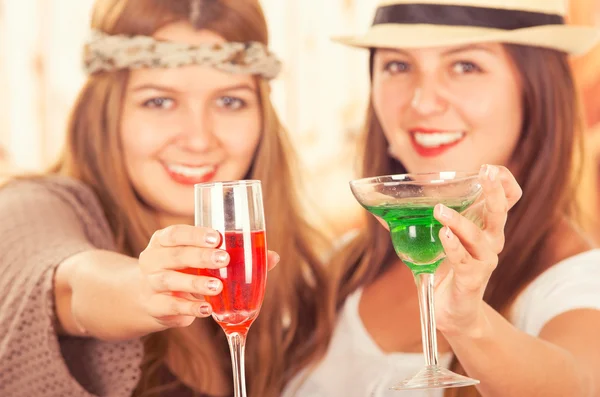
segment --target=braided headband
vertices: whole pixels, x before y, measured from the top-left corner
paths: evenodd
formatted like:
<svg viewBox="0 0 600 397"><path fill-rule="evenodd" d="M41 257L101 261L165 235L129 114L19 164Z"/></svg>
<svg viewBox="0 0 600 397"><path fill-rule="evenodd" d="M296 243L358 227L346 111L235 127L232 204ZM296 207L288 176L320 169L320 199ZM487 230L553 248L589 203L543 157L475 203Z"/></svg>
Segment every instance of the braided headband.
<svg viewBox="0 0 600 397"><path fill-rule="evenodd" d="M259 75L268 80L275 78L281 70L281 63L273 53L269 52L264 44L257 42L230 42L193 45L168 41L161 41L149 36L139 36L109 35L99 31L93 31L92 35L85 45L84 50L84 63L85 71L89 74L105 71L112 71L120 69L159 68L173 68L190 65L206 65L228 73Z"/></svg>

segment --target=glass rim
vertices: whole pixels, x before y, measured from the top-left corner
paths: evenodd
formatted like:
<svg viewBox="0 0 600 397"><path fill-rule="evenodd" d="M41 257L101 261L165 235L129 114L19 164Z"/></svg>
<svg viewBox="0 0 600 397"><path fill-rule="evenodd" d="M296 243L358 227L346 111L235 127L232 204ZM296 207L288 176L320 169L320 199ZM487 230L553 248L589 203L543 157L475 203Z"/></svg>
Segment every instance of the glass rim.
<svg viewBox="0 0 600 397"><path fill-rule="evenodd" d="M222 181L206 182L195 184L193 188L197 189L212 188L218 186L227 187L238 186L242 186L261 185L261 180L250 179L248 180L244 180Z"/></svg>
<svg viewBox="0 0 600 397"><path fill-rule="evenodd" d="M361 186L371 184L395 184L400 185L407 184L425 184L431 181L406 180L412 176L437 176L440 178L437 178L438 183L451 183L460 182L473 179L479 176L479 172L471 171L443 171L439 172L411 173L383 175L356 179L349 182L350 186ZM445 175L452 175L454 176L451 178L445 177ZM381 180L384 178L390 178L386 180Z"/></svg>

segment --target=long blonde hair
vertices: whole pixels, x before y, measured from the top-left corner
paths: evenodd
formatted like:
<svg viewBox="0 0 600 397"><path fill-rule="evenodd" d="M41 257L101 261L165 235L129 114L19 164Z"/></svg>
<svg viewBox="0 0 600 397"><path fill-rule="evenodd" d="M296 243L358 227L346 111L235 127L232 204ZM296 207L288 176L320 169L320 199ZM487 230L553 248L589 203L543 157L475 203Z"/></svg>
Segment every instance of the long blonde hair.
<svg viewBox="0 0 600 397"><path fill-rule="evenodd" d="M262 137L247 177L263 181L269 248L280 253L283 260L270 274L262 312L252 327L246 350L248 388L250 397L266 397L279 395L285 382L324 351L331 324L325 311L319 308L328 287L316 250L317 234L302 217L292 171L294 162L286 134L269 99L270 88L267 82L257 78L262 114ZM90 76L79 96L71 115L65 151L53 171L79 179L91 187L98 196L121 252L136 257L146 246L152 234L159 227L155 213L140 201L125 170L123 153L119 132L124 94L130 72L124 70ZM267 27L261 6L254 0L203 0L200 14L191 19L190 0L97 0L91 26L109 34L150 35L167 24L178 21L189 21L198 29L207 29L220 35L229 41L256 41L268 45ZM218 367L230 377L229 355L224 334L212 321L206 321L222 354L218 357L208 357L204 343L200 343L192 328L175 329L151 335L145 339L145 357L142 367L142 377L135 394L141 396L157 394L165 385L156 384L157 373L165 363L167 349L176 349L195 383L195 389L200 390L209 383L206 369Z"/></svg>
<svg viewBox="0 0 600 397"><path fill-rule="evenodd" d="M549 237L562 219L575 217L578 213L576 194L581 171L582 143L581 139L582 121L576 88L566 55L554 50L514 45L504 45L520 74L520 79L523 83L522 101L524 110L524 118L518 145L511 158L516 178L523 190L523 197L511 210L505 230L506 242L497 267L489 282L483 299L506 317L512 303L520 291L536 277L553 264ZM369 217L366 226L359 236L335 258L332 267L334 274L329 309L332 315L339 311L348 295L357 289L375 281L397 260L388 233L373 217ZM367 112L362 154L362 173L364 177L408 172L402 163L387 155L387 143L380 123L371 104ZM445 391L445 397L474 397L479 395L475 388L458 388ZM451 365L456 372L465 373L456 357Z"/></svg>

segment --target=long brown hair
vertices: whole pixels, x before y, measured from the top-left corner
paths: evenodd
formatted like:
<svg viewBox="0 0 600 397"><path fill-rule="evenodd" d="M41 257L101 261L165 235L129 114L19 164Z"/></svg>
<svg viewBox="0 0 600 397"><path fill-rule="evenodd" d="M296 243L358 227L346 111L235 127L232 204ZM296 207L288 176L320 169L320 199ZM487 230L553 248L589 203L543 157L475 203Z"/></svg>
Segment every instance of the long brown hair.
<svg viewBox="0 0 600 397"><path fill-rule="evenodd" d="M506 242L499 259L499 264L488 284L484 298L495 310L507 316L512 303L520 291L537 276L553 264L548 241L551 233L562 219L576 216L576 189L580 170L582 121L575 84L566 55L554 50L514 45L504 45L520 76L524 116L520 139L510 161L511 169L523 190L523 197L511 210L505 230ZM335 258L333 298L329 301L331 314L338 311L349 294L359 288L376 281L397 258L390 241L389 234L373 217L369 217L366 226L359 236ZM387 142L371 103L367 113L361 161L363 176L406 173L405 167L398 161L387 155ZM448 389L445 396L479 396L476 388ZM456 358L452 365L454 370L465 373Z"/></svg>
<svg viewBox="0 0 600 397"><path fill-rule="evenodd" d="M297 193L294 189L294 161L287 137L269 98L270 89L267 81L257 78L262 114L262 137L247 177L262 180L263 184L269 248L280 253L283 260L270 274L266 295L260 315L252 327L246 350L249 396L264 397L279 395L285 382L317 355L322 353L331 322L319 307L328 287L316 250L317 234L301 216ZM125 70L90 76L79 96L70 118L66 147L60 160L53 171L79 179L94 189L103 207L120 251L135 257L145 248L152 234L159 226L155 214L140 201L126 173L119 131L123 101L129 73ZM151 35L163 26L176 21L190 21L196 29L208 29L230 41L256 41L268 45L267 27L261 6L254 0L206 0L195 3L201 8L191 9L190 0L97 0L91 27L110 34ZM175 349L183 359L196 389L202 390L211 380L207 375L208 367L219 368L231 378L228 348L222 331L209 319L203 323L215 337L212 341L199 341L192 328L173 329L151 335L145 339L145 357L142 367L142 377L135 394L141 396L157 394L165 385L156 384L157 372L165 363L167 349ZM208 357L205 347L209 343L220 344L221 357Z"/></svg>

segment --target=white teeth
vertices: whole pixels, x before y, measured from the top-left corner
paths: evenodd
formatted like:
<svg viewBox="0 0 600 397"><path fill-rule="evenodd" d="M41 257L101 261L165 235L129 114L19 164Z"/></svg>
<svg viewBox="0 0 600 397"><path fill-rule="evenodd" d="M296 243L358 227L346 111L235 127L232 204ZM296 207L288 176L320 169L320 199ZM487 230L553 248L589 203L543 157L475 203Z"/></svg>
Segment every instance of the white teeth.
<svg viewBox="0 0 600 397"><path fill-rule="evenodd" d="M433 148L454 143L458 141L464 137L465 133L460 131L455 132L448 132L430 133L426 133L414 132L415 141L421 146L429 148Z"/></svg>
<svg viewBox="0 0 600 397"><path fill-rule="evenodd" d="M190 177L200 177L205 175L215 170L215 166L211 165L204 166L198 167L191 167L178 164L166 164L166 167L171 171L175 173Z"/></svg>

